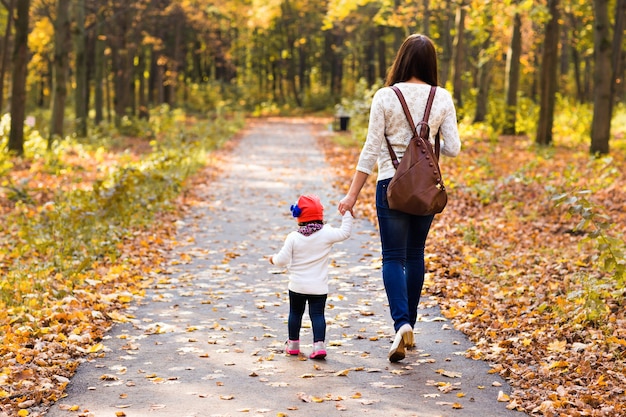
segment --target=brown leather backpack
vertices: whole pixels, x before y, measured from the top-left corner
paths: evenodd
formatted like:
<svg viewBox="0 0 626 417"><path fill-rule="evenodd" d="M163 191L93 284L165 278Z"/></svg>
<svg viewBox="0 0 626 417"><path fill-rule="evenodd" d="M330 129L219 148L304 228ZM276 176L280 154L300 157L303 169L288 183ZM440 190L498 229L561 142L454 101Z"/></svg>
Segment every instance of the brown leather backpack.
<svg viewBox="0 0 626 417"><path fill-rule="evenodd" d="M396 86L391 86L400 101L412 131L412 137L400 163L387 138L387 144L396 173L390 182L387 191L387 197L390 208L414 215L432 215L442 212L447 203L447 194L443 182L438 162L440 150L440 139L439 132L437 132L434 151L429 139L430 128L428 124L428 120L437 86L431 86L430 92L423 119L419 124L419 134L416 128L403 95Z"/></svg>

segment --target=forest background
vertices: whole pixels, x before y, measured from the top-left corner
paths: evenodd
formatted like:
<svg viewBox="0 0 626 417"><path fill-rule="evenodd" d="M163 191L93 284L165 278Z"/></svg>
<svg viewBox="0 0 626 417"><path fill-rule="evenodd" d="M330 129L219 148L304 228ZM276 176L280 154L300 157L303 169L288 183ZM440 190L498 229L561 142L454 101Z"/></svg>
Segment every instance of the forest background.
<svg viewBox="0 0 626 417"><path fill-rule="evenodd" d="M474 0L266 0L0 0L0 148L0 362L0 403L7 415L37 415L60 396L82 355L102 354L101 333L114 321L126 320L124 306L140 297L164 258L164 247L171 243L174 221L192 197L194 175L245 124L245 117L280 115L316 115L335 125L338 116L350 117L349 133L340 132L323 144L338 174L338 188L347 185L365 132L370 101L405 36L417 32L429 35L438 47L440 84L453 92L464 146L463 157L444 165L451 197L447 223L435 224L427 292L438 300L445 314L477 344L472 356L492 361L516 389L507 406L537 415L616 416L624 414L626 323L624 316L624 238L626 119L624 77L626 0L508 0L497 2ZM363 214L374 219L372 207L363 203Z"/></svg>

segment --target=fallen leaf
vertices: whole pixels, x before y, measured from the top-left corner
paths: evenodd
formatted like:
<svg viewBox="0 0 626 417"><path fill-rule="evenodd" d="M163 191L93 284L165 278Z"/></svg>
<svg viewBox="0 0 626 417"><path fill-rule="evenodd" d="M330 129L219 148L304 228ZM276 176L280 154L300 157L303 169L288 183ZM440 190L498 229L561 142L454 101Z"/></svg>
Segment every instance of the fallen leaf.
<svg viewBox="0 0 626 417"><path fill-rule="evenodd" d="M435 371L435 372L441 375L451 378L460 378L462 377L462 373L458 372L448 371L441 369L439 369Z"/></svg>
<svg viewBox="0 0 626 417"><path fill-rule="evenodd" d="M510 397L502 391L499 391L497 398L497 401L502 402L506 402L510 401Z"/></svg>

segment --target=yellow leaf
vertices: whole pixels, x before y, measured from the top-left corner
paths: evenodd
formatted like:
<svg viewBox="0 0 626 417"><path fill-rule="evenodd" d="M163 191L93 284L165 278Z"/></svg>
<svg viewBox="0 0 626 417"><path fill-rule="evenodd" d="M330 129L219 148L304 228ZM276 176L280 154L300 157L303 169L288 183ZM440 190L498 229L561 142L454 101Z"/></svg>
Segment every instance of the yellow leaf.
<svg viewBox="0 0 626 417"><path fill-rule="evenodd" d="M436 370L437 373L450 378L460 378L462 377L462 373L458 372L448 371L441 369Z"/></svg>
<svg viewBox="0 0 626 417"><path fill-rule="evenodd" d="M548 351L557 352L564 352L566 349L567 345L567 341L566 340L560 341L556 340L548 344L547 349Z"/></svg>
<svg viewBox="0 0 626 417"><path fill-rule="evenodd" d="M25 417L29 415L29 411L24 409L20 410L19 411L17 414L19 417Z"/></svg>
<svg viewBox="0 0 626 417"><path fill-rule="evenodd" d="M348 376L350 370L348 369L344 369L346 370L339 371L334 374L336 376Z"/></svg>
<svg viewBox="0 0 626 417"><path fill-rule="evenodd" d="M618 338L614 336L610 336L605 340L609 343L620 344L618 345L626 346L626 340Z"/></svg>
<svg viewBox="0 0 626 417"><path fill-rule="evenodd" d="M476 264L478 261L479 260L475 257L471 256L467 256L466 259L467 262L471 264Z"/></svg>
<svg viewBox="0 0 626 417"><path fill-rule="evenodd" d="M107 314L113 321L117 322L124 323L128 322L128 318L127 316L116 311L111 311L113 312L108 312Z"/></svg>
<svg viewBox="0 0 626 417"><path fill-rule="evenodd" d="M99 343L97 344L92 346L87 349L87 352L90 353L95 353L103 349L104 347L105 346L101 343Z"/></svg>
<svg viewBox="0 0 626 417"><path fill-rule="evenodd" d="M499 391L497 399L497 401L502 402L506 402L510 401L510 399L509 395L505 394L503 391Z"/></svg>
<svg viewBox="0 0 626 417"><path fill-rule="evenodd" d="M570 364L566 361L554 361L549 365L549 369L560 368L567 368L569 365Z"/></svg>
<svg viewBox="0 0 626 417"><path fill-rule="evenodd" d="M452 404L452 408L455 409L463 409L463 407L460 403L456 403L456 402Z"/></svg>

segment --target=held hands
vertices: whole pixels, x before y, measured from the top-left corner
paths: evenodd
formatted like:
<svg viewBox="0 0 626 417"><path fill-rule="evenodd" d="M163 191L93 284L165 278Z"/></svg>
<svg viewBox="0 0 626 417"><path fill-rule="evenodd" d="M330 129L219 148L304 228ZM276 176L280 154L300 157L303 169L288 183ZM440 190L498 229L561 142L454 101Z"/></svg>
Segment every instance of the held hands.
<svg viewBox="0 0 626 417"><path fill-rule="evenodd" d="M338 210L342 216L348 211L354 216L353 208L356 202L356 198L353 198L349 196L345 196L339 203L338 206Z"/></svg>

